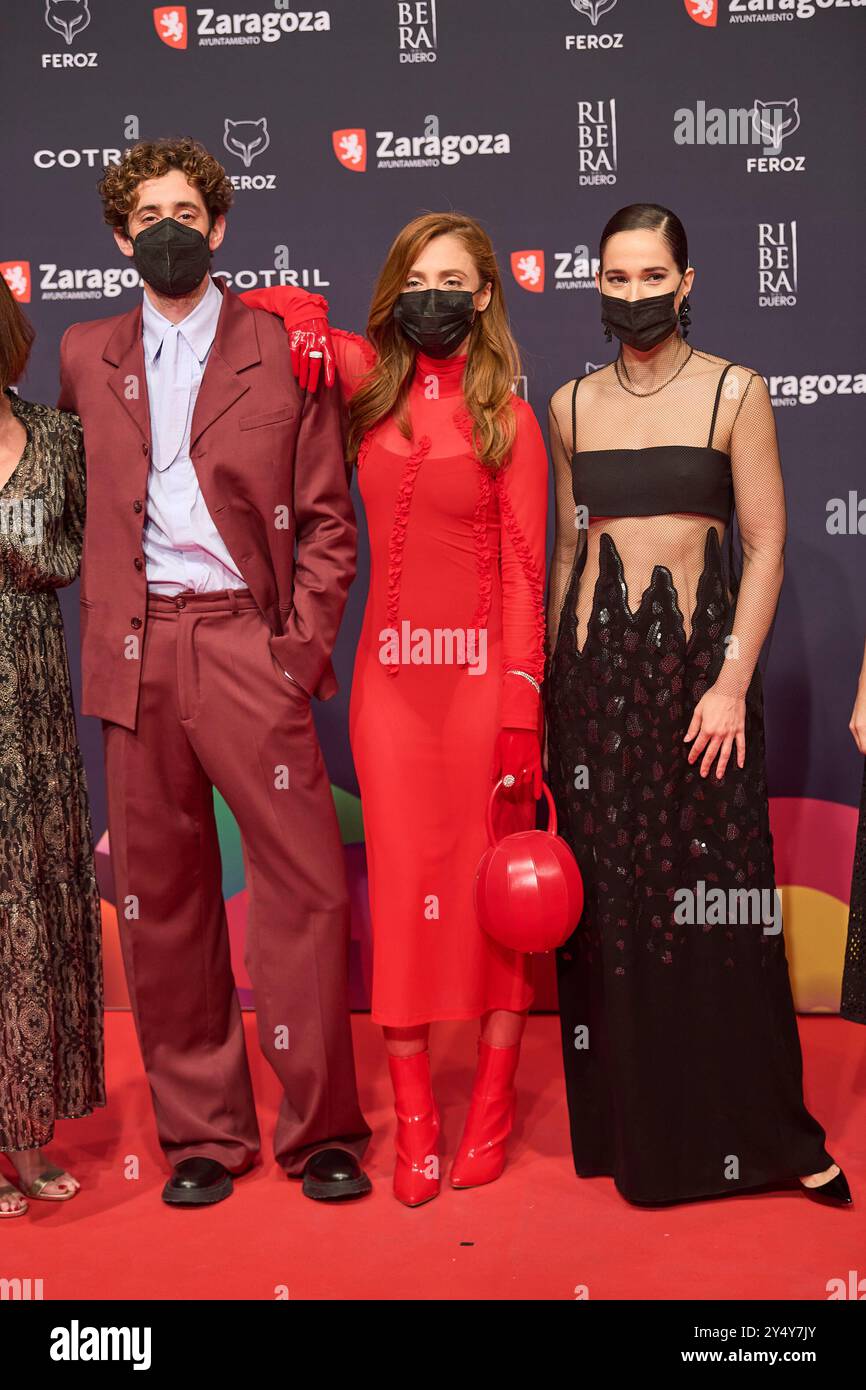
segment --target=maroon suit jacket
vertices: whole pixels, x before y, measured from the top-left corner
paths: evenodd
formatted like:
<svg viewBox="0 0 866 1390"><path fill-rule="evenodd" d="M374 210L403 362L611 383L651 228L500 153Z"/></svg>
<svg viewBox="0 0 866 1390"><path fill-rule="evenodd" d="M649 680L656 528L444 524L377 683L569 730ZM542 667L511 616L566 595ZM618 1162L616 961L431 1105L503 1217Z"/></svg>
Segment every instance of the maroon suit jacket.
<svg viewBox="0 0 866 1390"><path fill-rule="evenodd" d="M337 391L323 390L313 397L300 390L293 374L287 335L278 317L247 306L216 277L224 301L193 413L190 454L207 507L225 544L272 631L270 646L277 661L309 692L327 700L338 689L330 656L356 566L356 524L348 487ZM83 680L82 712L134 729L146 616L146 582L142 544L151 438L142 332L141 303L125 314L71 325L62 338L60 408L76 413L82 420L87 467L87 508L80 594Z"/></svg>

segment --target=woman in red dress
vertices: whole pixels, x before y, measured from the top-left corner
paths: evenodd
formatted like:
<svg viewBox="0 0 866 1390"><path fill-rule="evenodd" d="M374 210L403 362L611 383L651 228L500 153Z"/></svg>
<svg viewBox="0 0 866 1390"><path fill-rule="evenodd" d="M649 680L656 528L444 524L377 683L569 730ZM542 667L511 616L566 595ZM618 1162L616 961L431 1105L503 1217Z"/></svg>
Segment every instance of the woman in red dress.
<svg viewBox="0 0 866 1390"><path fill-rule="evenodd" d="M454 1187L476 1186L500 1176L515 1109L514 1079L525 1015L533 997L526 957L497 946L479 927L473 905L473 877L486 844L485 811L495 779L513 779L497 824L499 832L531 826L541 781L539 726L543 665L547 457L533 410L513 393L520 362L508 323L498 266L488 236L473 219L453 214L428 214L407 225L393 243L374 292L366 339L334 330L335 368L349 408L349 458L355 461L370 534L370 587L351 688L350 735L364 813L373 937L372 1018L383 1026L398 1120L394 1192L408 1206L439 1194L439 1117L430 1082L428 1031L431 1020L481 1018L478 1065L466 1126L450 1175ZM288 325L316 314L302 291L279 289L246 293L245 301L283 313Z"/></svg>

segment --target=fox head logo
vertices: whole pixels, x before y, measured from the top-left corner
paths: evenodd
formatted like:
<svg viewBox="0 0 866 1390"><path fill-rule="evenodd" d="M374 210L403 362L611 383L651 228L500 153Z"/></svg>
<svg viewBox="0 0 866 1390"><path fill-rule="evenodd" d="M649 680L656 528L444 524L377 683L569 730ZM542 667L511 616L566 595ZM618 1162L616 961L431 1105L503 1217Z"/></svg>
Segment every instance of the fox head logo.
<svg viewBox="0 0 866 1390"><path fill-rule="evenodd" d="M153 9L153 20L156 32L160 39L171 48L185 50L187 46L188 25L187 20L187 12L185 6L164 6Z"/></svg>
<svg viewBox="0 0 866 1390"><path fill-rule="evenodd" d="M785 101L763 102L756 100L752 112L752 121L754 130L761 138L763 145L772 149L780 149L784 139L800 127L800 118L797 97Z"/></svg>
<svg viewBox="0 0 866 1390"><path fill-rule="evenodd" d="M597 25L600 16L611 10L618 0L571 0L572 5L578 13L589 19L593 26Z"/></svg>
<svg viewBox="0 0 866 1390"><path fill-rule="evenodd" d="M332 144L335 155L339 161L345 168L357 172L362 172L366 171L367 149L367 138L365 129L344 129L332 132Z"/></svg>
<svg viewBox="0 0 866 1390"><path fill-rule="evenodd" d="M6 261L0 263L0 271L15 300L20 303L29 303L31 298L31 280L30 263L26 261Z"/></svg>
<svg viewBox="0 0 866 1390"><path fill-rule="evenodd" d="M511 253L511 268L515 279L520 286L529 292L540 293L544 291L545 271L544 250L525 250Z"/></svg>
<svg viewBox="0 0 866 1390"><path fill-rule="evenodd" d="M262 153L270 144L266 117L253 121L233 121L227 118L225 122L224 145L229 152L240 157L245 167L249 168L253 159Z"/></svg>
<svg viewBox="0 0 866 1390"><path fill-rule="evenodd" d="M700 25L708 27L716 27L718 18L718 0L684 0L686 12L693 21Z"/></svg>
<svg viewBox="0 0 866 1390"><path fill-rule="evenodd" d="M72 43L73 37L90 24L91 17L88 0L46 0L45 22L50 29L62 35L68 44Z"/></svg>

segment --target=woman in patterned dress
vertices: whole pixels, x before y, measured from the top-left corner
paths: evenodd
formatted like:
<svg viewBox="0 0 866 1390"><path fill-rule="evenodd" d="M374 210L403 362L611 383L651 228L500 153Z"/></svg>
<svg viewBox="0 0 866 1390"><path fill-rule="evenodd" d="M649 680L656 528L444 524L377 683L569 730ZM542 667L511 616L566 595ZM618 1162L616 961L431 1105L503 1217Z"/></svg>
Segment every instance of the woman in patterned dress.
<svg viewBox="0 0 866 1390"><path fill-rule="evenodd" d="M34 333L0 275L0 1147L17 1170L18 1186L0 1180L0 1219L24 1215L28 1198L58 1201L71 1199L80 1188L77 1179L49 1161L42 1149L52 1138L55 1119L82 1117L104 1103L101 917L84 772L77 742L61 612L55 589L75 580L80 561L84 515L85 471L82 431L77 416L21 399L9 386L23 375Z"/></svg>

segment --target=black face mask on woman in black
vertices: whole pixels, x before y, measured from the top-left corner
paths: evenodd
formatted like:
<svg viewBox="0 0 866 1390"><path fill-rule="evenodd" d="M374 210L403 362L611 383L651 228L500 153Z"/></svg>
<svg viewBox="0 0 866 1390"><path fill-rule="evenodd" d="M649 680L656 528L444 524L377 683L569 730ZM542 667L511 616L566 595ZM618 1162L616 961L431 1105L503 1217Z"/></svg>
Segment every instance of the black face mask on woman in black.
<svg viewBox="0 0 866 1390"><path fill-rule="evenodd" d="M674 302L683 278L674 291L633 300L627 300L601 292L601 320L622 342L640 351L647 351L657 345L672 333L678 324L678 316Z"/></svg>
<svg viewBox="0 0 866 1390"><path fill-rule="evenodd" d="M399 295L394 305L393 315L405 336L424 353L433 358L445 358L455 350L470 331L475 315L474 292L450 290L431 289L405 292Z"/></svg>
<svg viewBox="0 0 866 1390"><path fill-rule="evenodd" d="M208 239L197 230L170 217L166 217L143 229L133 240L133 259L142 279L158 293L167 297L180 297L190 293L199 285L209 269L211 254Z"/></svg>

